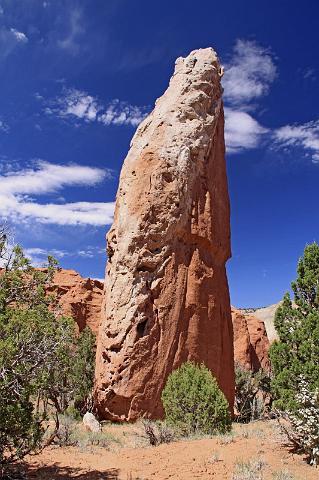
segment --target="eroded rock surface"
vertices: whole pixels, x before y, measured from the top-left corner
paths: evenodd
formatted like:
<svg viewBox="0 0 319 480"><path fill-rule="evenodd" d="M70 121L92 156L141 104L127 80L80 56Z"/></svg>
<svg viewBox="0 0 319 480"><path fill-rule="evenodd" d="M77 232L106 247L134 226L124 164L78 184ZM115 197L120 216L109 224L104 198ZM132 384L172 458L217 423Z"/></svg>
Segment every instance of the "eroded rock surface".
<svg viewBox="0 0 319 480"><path fill-rule="evenodd" d="M104 284L98 280L87 278L83 278L80 274L73 270L63 269L59 269L55 272L52 286L48 290L49 293L54 293L57 297L61 309L61 313L67 316L71 316L76 322L80 332L88 325L96 335L99 325L103 290Z"/></svg>
<svg viewBox="0 0 319 480"><path fill-rule="evenodd" d="M268 354L269 347L270 345L265 326L262 320L251 314L246 314L241 310L236 309L232 306L232 315L234 335L234 356L235 362L239 364L247 370L251 370L255 372L262 368L265 370L269 370L270 366L270 362Z"/></svg>
<svg viewBox="0 0 319 480"><path fill-rule="evenodd" d="M115 420L133 420L141 416L160 418L163 413L160 395L170 372L188 359L206 364L212 371L232 406L234 394L233 336L228 286L224 264L230 256L229 203L224 153L224 120L220 79L220 65L213 48L195 50L187 57L177 59L174 74L164 95L157 100L155 108L138 128L123 166L117 195L114 222L108 234L108 260L102 321L98 339L95 400L99 417Z"/></svg>

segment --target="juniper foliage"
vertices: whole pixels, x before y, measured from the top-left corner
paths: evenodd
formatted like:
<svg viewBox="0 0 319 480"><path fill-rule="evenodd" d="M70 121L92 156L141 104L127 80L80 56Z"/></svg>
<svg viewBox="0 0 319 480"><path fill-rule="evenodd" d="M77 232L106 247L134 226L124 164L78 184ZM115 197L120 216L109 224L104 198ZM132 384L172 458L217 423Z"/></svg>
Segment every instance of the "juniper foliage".
<svg viewBox="0 0 319 480"><path fill-rule="evenodd" d="M298 390L298 379L301 375L308 384L310 389L314 390L319 387L319 247L317 243L305 246L303 257L299 259L297 271L298 275L296 281L292 282L292 288L294 295L294 303L287 292L282 303L277 310L275 317L275 325L279 338L270 348L270 356L273 374L272 383L272 392L275 399L275 406L280 409L294 411L298 405L296 394Z"/></svg>
<svg viewBox="0 0 319 480"><path fill-rule="evenodd" d="M191 362L186 362L179 368L171 373L162 394L162 399L167 423L185 434L201 433L208 434L212 434L218 432L224 433L230 430L231 426L231 421L228 403L211 372L205 365L197 365Z"/></svg>

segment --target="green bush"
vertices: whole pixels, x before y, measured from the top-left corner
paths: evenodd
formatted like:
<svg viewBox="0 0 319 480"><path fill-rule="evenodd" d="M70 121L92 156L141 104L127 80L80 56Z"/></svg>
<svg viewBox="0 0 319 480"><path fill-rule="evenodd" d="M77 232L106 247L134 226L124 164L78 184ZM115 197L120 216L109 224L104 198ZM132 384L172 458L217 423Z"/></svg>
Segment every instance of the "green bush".
<svg viewBox="0 0 319 480"><path fill-rule="evenodd" d="M162 400L165 412L167 423L172 426L180 430L183 434L200 433L211 434L219 432L223 433L230 430L231 426L231 420L228 403L223 393L218 386L217 382L210 370L203 365L197 365L191 362L186 362L179 368L170 374L165 387L162 393Z"/></svg>

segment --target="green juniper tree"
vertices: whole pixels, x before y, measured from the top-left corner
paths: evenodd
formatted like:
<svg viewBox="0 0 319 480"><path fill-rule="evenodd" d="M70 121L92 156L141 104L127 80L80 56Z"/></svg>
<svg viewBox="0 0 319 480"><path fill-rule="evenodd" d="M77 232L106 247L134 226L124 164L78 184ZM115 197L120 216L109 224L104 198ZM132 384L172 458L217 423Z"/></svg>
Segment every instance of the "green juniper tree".
<svg viewBox="0 0 319 480"><path fill-rule="evenodd" d="M305 246L303 257L299 260L297 269L298 277L292 284L292 288L294 295L293 303L288 292L284 297L283 302L277 310L275 317L275 325L279 338L271 347L270 354L273 374L272 385L272 390L275 400L275 405L282 410L296 410L298 403L295 396L298 391L298 381L300 377L304 378L312 390L319 387L319 247L317 243Z"/></svg>
<svg viewBox="0 0 319 480"><path fill-rule="evenodd" d="M78 336L75 329L74 320L60 316L56 299L46 293L52 282L57 262L50 256L45 269L34 269L19 246L9 249L6 235L0 228L0 253L2 268L0 275L0 474L4 465L21 458L41 445L49 408L55 410L58 429L58 414L63 412L75 400L83 405L87 401L93 381L94 345L92 334L86 331Z"/></svg>
<svg viewBox="0 0 319 480"><path fill-rule="evenodd" d="M92 408L93 404L92 394L94 377L95 363L95 337L90 328L86 327L81 333L78 340L76 357L72 367L72 382L74 386L73 399L74 397L74 406L82 413Z"/></svg>

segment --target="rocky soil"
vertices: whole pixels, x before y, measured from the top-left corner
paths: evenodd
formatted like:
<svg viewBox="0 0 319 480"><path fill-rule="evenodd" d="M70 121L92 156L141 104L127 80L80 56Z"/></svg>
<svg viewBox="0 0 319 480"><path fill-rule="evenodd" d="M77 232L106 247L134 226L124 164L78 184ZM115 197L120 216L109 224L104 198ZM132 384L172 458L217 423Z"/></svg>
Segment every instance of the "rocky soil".
<svg viewBox="0 0 319 480"><path fill-rule="evenodd" d="M152 480L166 480L170 479L179 480L209 479L220 480L318 480L318 469L308 466L302 457L289 452L289 448L283 445L283 439L278 433L275 422L255 422L248 425L235 425L233 435L179 441L154 447L147 446L140 425L105 425L103 435L109 445L102 447L89 445L76 447L52 447L45 450L38 456L27 459L28 478L40 480L61 480L67 479L90 480Z"/></svg>

